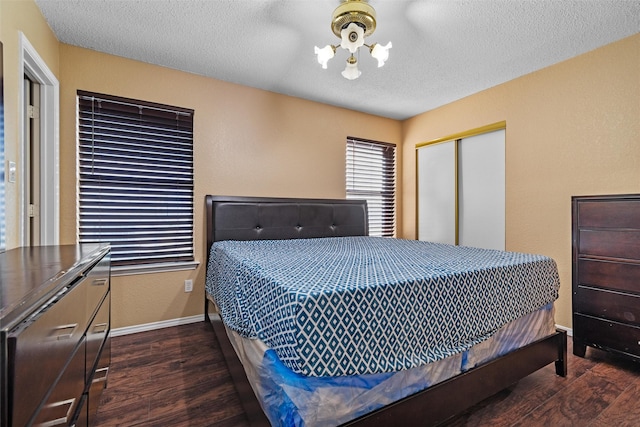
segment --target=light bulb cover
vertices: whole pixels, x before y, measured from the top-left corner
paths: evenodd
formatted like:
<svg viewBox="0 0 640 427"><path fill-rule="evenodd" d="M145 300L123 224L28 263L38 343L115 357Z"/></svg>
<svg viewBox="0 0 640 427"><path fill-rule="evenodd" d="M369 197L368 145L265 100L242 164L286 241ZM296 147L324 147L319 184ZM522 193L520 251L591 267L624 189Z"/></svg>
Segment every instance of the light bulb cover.
<svg viewBox="0 0 640 427"><path fill-rule="evenodd" d="M317 60L319 64L321 64L323 69L327 69L327 65L328 61L334 57L336 49L333 45L327 45L321 49L315 46L315 53L317 56Z"/></svg>
<svg viewBox="0 0 640 427"><path fill-rule="evenodd" d="M356 58L352 55L346 60L347 64L345 68L342 72L342 76L349 80L353 80L358 78L361 74L361 71L357 67L357 62Z"/></svg>
<svg viewBox="0 0 640 427"><path fill-rule="evenodd" d="M389 56L389 49L392 48L392 43L390 42L383 46L377 43L371 45L370 50L372 57L378 60L378 67L382 67L388 58Z"/></svg>

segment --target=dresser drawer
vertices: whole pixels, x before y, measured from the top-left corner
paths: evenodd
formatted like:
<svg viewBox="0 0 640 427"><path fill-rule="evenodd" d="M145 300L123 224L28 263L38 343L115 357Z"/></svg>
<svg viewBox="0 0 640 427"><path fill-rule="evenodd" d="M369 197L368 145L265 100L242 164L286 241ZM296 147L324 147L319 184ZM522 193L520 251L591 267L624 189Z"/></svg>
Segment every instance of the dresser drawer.
<svg viewBox="0 0 640 427"><path fill-rule="evenodd" d="M11 332L8 338L9 358L14 361L13 374L13 425L24 425L31 417L81 341L88 322L86 311L86 287L80 283L65 292L61 299L45 306L42 310ZM84 347L81 353L84 357Z"/></svg>
<svg viewBox="0 0 640 427"><path fill-rule="evenodd" d="M89 427L89 422L87 417L88 413L88 396L86 393L82 395L79 412L74 424L73 427Z"/></svg>
<svg viewBox="0 0 640 427"><path fill-rule="evenodd" d="M612 291L583 287L578 287L574 296L574 311L585 314L635 325L640 327L640 295L633 295Z"/></svg>
<svg viewBox="0 0 640 427"><path fill-rule="evenodd" d="M636 263L627 263L602 260L582 259L578 259L577 285L585 285L606 288L640 294L640 264Z"/></svg>
<svg viewBox="0 0 640 427"><path fill-rule="evenodd" d="M640 200L619 200L597 201L578 201L578 227L606 228L613 226L617 228L633 228L640 229Z"/></svg>
<svg viewBox="0 0 640 427"><path fill-rule="evenodd" d="M110 338L108 336L99 359L94 376L89 387L87 415L89 425L93 424L97 415L98 407L103 390L107 386L111 354Z"/></svg>
<svg viewBox="0 0 640 427"><path fill-rule="evenodd" d="M636 260L640 259L640 230L587 230L579 230L579 242L578 251L579 255L585 255Z"/></svg>
<svg viewBox="0 0 640 427"><path fill-rule="evenodd" d="M618 322L605 320L586 315L574 314L574 337L578 337L583 344L605 349L618 351L638 358L640 357L640 327L623 324Z"/></svg>
<svg viewBox="0 0 640 427"><path fill-rule="evenodd" d="M86 277L85 280L87 288L87 311L90 318L96 313L102 300L110 288L110 254L107 254L96 264Z"/></svg>
<svg viewBox="0 0 640 427"><path fill-rule="evenodd" d="M84 376L82 374L85 362L85 356L84 343L83 341L59 380L55 385L49 397L35 418L33 426L38 427L69 426L72 421L78 407L79 407L85 384Z"/></svg>
<svg viewBox="0 0 640 427"><path fill-rule="evenodd" d="M107 293L106 297L101 304L98 312L87 330L86 341L87 339L86 364L86 381L89 381L92 372L97 360L98 354L110 330L110 293Z"/></svg>

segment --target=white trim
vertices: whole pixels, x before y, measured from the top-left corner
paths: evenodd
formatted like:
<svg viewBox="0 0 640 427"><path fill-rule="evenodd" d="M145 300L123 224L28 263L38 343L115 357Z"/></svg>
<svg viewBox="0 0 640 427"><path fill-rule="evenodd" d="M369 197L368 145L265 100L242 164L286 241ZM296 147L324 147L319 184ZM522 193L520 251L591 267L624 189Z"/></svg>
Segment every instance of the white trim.
<svg viewBox="0 0 640 427"><path fill-rule="evenodd" d="M569 328L561 325L555 324L556 328L562 330L566 331L568 336L572 337L573 335L572 328Z"/></svg>
<svg viewBox="0 0 640 427"><path fill-rule="evenodd" d="M40 245L59 245L59 207L60 193L59 174L59 82L24 34L19 32L19 83L18 87L22 88L24 75L38 82L41 88L41 109L40 113L41 145L41 234ZM19 224L20 246L26 246L26 203L25 199L26 169L25 161L26 155L26 147L24 147L24 93L21 89L19 96L19 132L20 150L19 169L20 173L19 194Z"/></svg>
<svg viewBox="0 0 640 427"><path fill-rule="evenodd" d="M150 331L164 328L189 324L201 322L205 321L204 314L200 314L192 316L149 323L139 325L117 328L111 330L111 336L114 337L132 334L134 333Z"/></svg>
<svg viewBox="0 0 640 427"><path fill-rule="evenodd" d="M128 265L111 267L111 276L125 276L141 274L147 274L167 272L173 271L194 270L199 266L199 261L191 261L189 262L184 262L162 263L142 265Z"/></svg>

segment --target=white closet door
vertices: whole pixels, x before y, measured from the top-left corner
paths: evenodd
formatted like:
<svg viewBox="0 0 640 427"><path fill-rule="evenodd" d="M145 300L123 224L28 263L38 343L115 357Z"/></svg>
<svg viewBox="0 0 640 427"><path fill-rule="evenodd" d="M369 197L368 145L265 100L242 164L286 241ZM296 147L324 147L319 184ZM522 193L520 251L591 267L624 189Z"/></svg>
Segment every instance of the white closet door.
<svg viewBox="0 0 640 427"><path fill-rule="evenodd" d="M418 186L418 239L442 243L455 244L455 235L456 225L455 221L456 195L455 146L455 141L440 143L421 147L417 150Z"/></svg>
<svg viewBox="0 0 640 427"><path fill-rule="evenodd" d="M459 232L459 245L505 250L505 130L499 130L462 139L459 144L458 158Z"/></svg>

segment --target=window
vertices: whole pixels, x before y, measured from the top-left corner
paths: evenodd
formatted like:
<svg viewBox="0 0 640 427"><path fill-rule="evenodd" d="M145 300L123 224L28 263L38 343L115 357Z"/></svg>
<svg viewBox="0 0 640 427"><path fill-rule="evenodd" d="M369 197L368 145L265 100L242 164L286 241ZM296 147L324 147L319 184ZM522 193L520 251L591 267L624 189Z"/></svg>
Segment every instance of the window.
<svg viewBox="0 0 640 427"><path fill-rule="evenodd" d="M78 242L111 242L112 265L119 266L189 262L193 260L193 110L93 93L78 91L79 209Z"/></svg>
<svg viewBox="0 0 640 427"><path fill-rule="evenodd" d="M366 199L368 204L369 224L369 234L373 236L391 237L395 236L395 144L385 143L365 140L348 137L346 152L346 199Z"/></svg>

